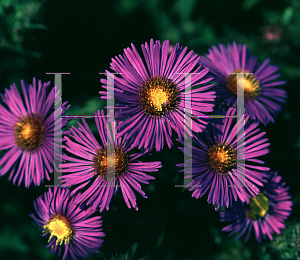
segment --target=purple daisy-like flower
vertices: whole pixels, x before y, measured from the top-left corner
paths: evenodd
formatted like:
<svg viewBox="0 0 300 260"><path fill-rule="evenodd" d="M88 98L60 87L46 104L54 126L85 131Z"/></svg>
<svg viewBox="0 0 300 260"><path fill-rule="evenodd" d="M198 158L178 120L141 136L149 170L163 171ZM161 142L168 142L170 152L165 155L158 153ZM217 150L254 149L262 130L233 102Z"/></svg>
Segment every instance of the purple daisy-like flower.
<svg viewBox="0 0 300 260"><path fill-rule="evenodd" d="M232 232L228 235L239 233L236 239L237 240L248 230L245 240L246 243L251 233L252 229L254 229L256 239L260 242L267 237L272 241L274 232L280 235L280 230L285 228L284 222L291 213L293 203L290 199L292 198L288 193L289 187L285 187L285 183L281 183L282 177L275 172L270 171L268 174L267 183L261 189L259 194L256 198L252 197L249 204L239 202L235 202L231 208L223 210L220 214L221 220L222 222L229 221L233 222L233 223L223 228L222 231Z"/></svg>
<svg viewBox="0 0 300 260"><path fill-rule="evenodd" d="M78 194L76 203L83 203L86 205L90 205L93 210L100 208L100 212L105 209L108 210L112 198L116 193L120 187L125 201L129 209L132 207L138 210L134 189L145 198L147 198L141 187L140 183L149 184L148 180L156 179L144 172L153 172L158 171L158 168L162 167L161 162L140 162L135 160L148 151L133 153L129 153L133 148L127 138L127 134L123 137L116 138L114 143L111 130L107 135L107 120L102 110L95 114L95 120L102 144L100 145L94 136L89 127L84 119L82 119L82 124L78 123L79 128L71 127L69 136L65 137L66 142L63 148L72 155L63 154L62 173L69 173L60 177L64 186L76 186L71 195ZM114 128L113 123L109 122L110 130ZM114 144L113 149L108 144ZM84 189L83 193L78 193L83 190Z"/></svg>
<svg viewBox="0 0 300 260"><path fill-rule="evenodd" d="M186 173L185 178L193 178L187 186L193 191L192 196L197 199L201 197L210 189L207 201L215 206L217 211L219 206L224 206L229 207L232 203L232 199L249 203L251 197L259 193L259 188L256 186L261 186L266 176L264 172L269 170L269 168L253 164L253 163L264 164L264 162L256 158L269 152L267 138L263 138L265 132L259 132L258 123L249 123L249 117L245 117L245 129L243 122L244 118L240 118L240 121L233 125L233 117L236 111L236 108L230 108L227 112L225 118L217 118L212 120L211 127L208 127L201 135L197 134L193 137L194 146L189 145L186 154L193 158L177 165L179 167L186 167L180 171ZM226 111L219 109L215 109L215 115L224 115ZM241 149L244 145L244 154L237 155L238 149ZM244 135L236 134L245 131L245 143L244 141ZM178 147L183 153L184 147Z"/></svg>
<svg viewBox="0 0 300 260"><path fill-rule="evenodd" d="M21 83L23 94L23 99L14 83L9 90L5 89L5 94L1 95L3 105L0 104L0 150L5 150L5 153L0 160L0 175L2 176L9 172L9 180L13 179L13 183L20 185L23 181L27 189L33 181L36 187L41 184L44 178L50 181L49 173L53 173L54 157L54 137L58 138L54 132L54 125L60 123L63 128L68 121L64 120L54 122L54 98L59 99L60 97L58 91L55 95L55 88L50 89L50 82L42 83L40 79L37 84L33 77L33 84L28 86L22 79ZM64 102L58 112L64 113L69 106Z"/></svg>
<svg viewBox="0 0 300 260"><path fill-rule="evenodd" d="M259 64L256 57L251 56L245 45L238 45L234 42L233 44L229 44L227 48L221 44L219 45L220 51L214 46L209 50L209 54L201 58L200 62L209 68L210 73L214 76L214 81L217 83L215 87L217 95L217 99L230 106L236 106L237 98L237 87L241 84L237 84L237 75L228 73L253 73L244 75L245 113L253 119L266 125L269 121L274 123L274 119L281 109L281 104L285 102L287 95L286 91L276 87L286 83L286 81L274 81L282 75L277 72L279 68L277 66L269 64L270 59L265 60L262 64Z"/></svg>
<svg viewBox="0 0 300 260"><path fill-rule="evenodd" d="M74 202L75 198L70 196L69 190L61 188L55 187L53 193L50 188L44 195L44 200L41 195L34 202L34 206L36 214L29 214L33 219L36 226L42 230L42 235L47 238L49 243L46 247L50 247L50 251L52 254L60 256L63 251L63 260L68 259L76 260L80 257L86 258L91 253L99 253L99 249L104 241L100 239L106 235L102 232L102 221L100 216L91 216L95 213L89 208L85 210L80 209Z"/></svg>
<svg viewBox="0 0 300 260"><path fill-rule="evenodd" d="M138 145L139 149L143 147L152 149L155 145L157 152L162 149L166 140L168 147L171 148L173 144L171 140L172 128L177 132L179 140L187 134L192 135L191 128L184 129L184 114L191 116L191 112L184 109L187 102L191 105L193 115L200 116L204 116L204 113L212 111L214 106L215 92L210 90L213 85L207 83L213 79L207 76L209 70L196 67L200 57L192 51L186 54L187 47L183 48L176 44L169 55L169 41L164 41L161 47L160 40L155 43L151 38L150 46L146 42L142 47L144 62L132 43L131 48L124 49L124 54L112 60L110 67L114 72L122 74L120 76L116 75L114 79L114 93L116 101L116 119L124 121L117 126L118 131L117 138L129 133L129 138L136 136L132 145ZM196 132L200 132L204 129L207 122L200 118L192 118L192 130ZM185 78L187 73L198 73L191 76L190 86L192 90L189 92L191 96L190 101L185 102L186 82ZM100 79L104 86L108 90L113 86L109 86L107 79ZM110 98L106 91L100 91L103 99ZM112 75L107 71L109 77Z"/></svg>

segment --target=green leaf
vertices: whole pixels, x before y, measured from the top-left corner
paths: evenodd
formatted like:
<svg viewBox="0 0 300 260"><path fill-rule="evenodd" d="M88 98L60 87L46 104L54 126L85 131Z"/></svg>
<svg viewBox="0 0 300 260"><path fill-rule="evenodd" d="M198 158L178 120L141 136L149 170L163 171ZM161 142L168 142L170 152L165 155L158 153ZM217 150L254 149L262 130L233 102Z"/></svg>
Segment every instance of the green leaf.
<svg viewBox="0 0 300 260"><path fill-rule="evenodd" d="M25 254L30 251L29 250L28 246L26 245L25 241L23 241L21 236L16 232L17 233L12 233L11 230L13 228L9 228L5 227L0 233L0 251L4 251L9 250L15 251L22 254Z"/></svg>
<svg viewBox="0 0 300 260"><path fill-rule="evenodd" d="M245 0L242 5L243 9L247 11L251 10L252 8L260 2L260 0Z"/></svg>
<svg viewBox="0 0 300 260"><path fill-rule="evenodd" d="M294 14L294 8L292 7L288 7L283 11L282 20L283 24L287 24L285 25L289 24Z"/></svg>
<svg viewBox="0 0 300 260"><path fill-rule="evenodd" d="M181 16L182 20L186 20L186 19L190 20L192 12L195 8L195 6L197 2L196 0L177 0L177 1L174 6L174 10Z"/></svg>

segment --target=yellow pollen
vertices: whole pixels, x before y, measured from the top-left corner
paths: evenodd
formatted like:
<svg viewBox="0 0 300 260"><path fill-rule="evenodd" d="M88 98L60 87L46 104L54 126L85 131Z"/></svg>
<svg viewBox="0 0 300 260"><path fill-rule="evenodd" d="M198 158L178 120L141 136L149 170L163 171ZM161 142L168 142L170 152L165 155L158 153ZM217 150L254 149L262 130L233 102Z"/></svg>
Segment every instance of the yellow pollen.
<svg viewBox="0 0 300 260"><path fill-rule="evenodd" d="M21 132L20 130L20 135L25 139L27 139L31 137L32 132L32 128L30 124L28 123L23 126Z"/></svg>
<svg viewBox="0 0 300 260"><path fill-rule="evenodd" d="M92 165L94 169L95 175L101 178L106 178L107 176L107 171L109 171L108 175L113 173L111 172L114 164L115 168L114 170L115 170L114 174L117 176L124 173L126 169L128 160L128 155L118 148L114 148L114 159L112 155L107 158L107 149L99 149L94 157L92 161Z"/></svg>
<svg viewBox="0 0 300 260"><path fill-rule="evenodd" d="M42 121L38 115L32 115L30 116L24 117L20 117L18 123L14 124L15 130L15 142L18 147L22 149L31 151L35 149L41 145L43 141L44 135L44 127Z"/></svg>
<svg viewBox="0 0 300 260"><path fill-rule="evenodd" d="M236 166L236 150L234 149L230 146L222 144L217 144L210 148L208 152L208 163L212 169L213 169L219 173L217 174L223 175L227 173L231 170Z"/></svg>
<svg viewBox="0 0 300 260"><path fill-rule="evenodd" d="M169 96L162 88L158 87L157 88L151 89L149 91L149 96L150 102L154 108L158 111L162 111L163 107L163 103L164 104L169 100Z"/></svg>
<svg viewBox="0 0 300 260"><path fill-rule="evenodd" d="M153 77L144 82L140 90L139 96L139 100L145 113L153 117L159 117L164 115L168 111L176 109L180 101L179 91L175 83L167 78L158 76L159 77Z"/></svg>
<svg viewBox="0 0 300 260"><path fill-rule="evenodd" d="M268 213L270 204L268 199L263 193L259 193L259 194L256 199L253 197L250 201L250 203L246 212L247 217L248 217L253 220L255 219L259 219L263 217Z"/></svg>
<svg viewBox="0 0 300 260"><path fill-rule="evenodd" d="M114 162L117 163L118 159L117 158L113 158L113 156L111 156L107 158L107 162L106 165L108 168L113 167Z"/></svg>
<svg viewBox="0 0 300 260"><path fill-rule="evenodd" d="M56 244L60 244L61 245L68 242L72 239L73 235L73 230L69 222L66 217L59 215L57 215L51 219L48 223L48 224L43 227L44 231L50 234L49 241L54 237L56 237Z"/></svg>
<svg viewBox="0 0 300 260"><path fill-rule="evenodd" d="M221 150L223 151L218 151L218 152L211 155L215 158L212 159L219 161L220 162L225 162L227 161L229 157L227 153L227 151Z"/></svg>
<svg viewBox="0 0 300 260"><path fill-rule="evenodd" d="M237 76L236 74L232 74L228 77L226 86L233 94L237 95L237 87L241 87L244 83L244 87L245 99L254 99L259 95L261 90L259 81L254 74L246 74L244 75L244 79L240 79L240 77L237 81ZM234 72L238 73L242 72L242 70L234 70ZM243 71L245 74L249 71Z"/></svg>
<svg viewBox="0 0 300 260"><path fill-rule="evenodd" d="M241 87L243 83L244 85L244 90L245 92L249 92L254 89L253 88L253 87L250 81L249 80L244 78L245 79L239 78L237 86L239 87L240 85Z"/></svg>

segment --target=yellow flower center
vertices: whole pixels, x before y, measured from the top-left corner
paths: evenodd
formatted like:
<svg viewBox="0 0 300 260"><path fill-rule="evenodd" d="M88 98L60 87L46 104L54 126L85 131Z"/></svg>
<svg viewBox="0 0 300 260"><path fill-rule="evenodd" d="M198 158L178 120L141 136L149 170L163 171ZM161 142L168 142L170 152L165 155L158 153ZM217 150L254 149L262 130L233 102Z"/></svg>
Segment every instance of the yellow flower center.
<svg viewBox="0 0 300 260"><path fill-rule="evenodd" d="M212 169L213 169L219 173L217 174L223 175L227 173L236 166L237 154L235 149L228 145L222 144L217 144L210 148L208 152L208 163Z"/></svg>
<svg viewBox="0 0 300 260"><path fill-rule="evenodd" d="M254 99L259 95L261 90L259 80L253 75L255 74L246 74L244 75L244 79L241 79L237 80L237 76L236 74L232 74L228 77L226 86L233 94L237 95L237 88L243 85L244 83L244 87L245 99ZM234 72L238 73L242 72L242 70L234 70ZM247 73L249 71L243 71L243 72L243 73Z"/></svg>
<svg viewBox="0 0 300 260"><path fill-rule="evenodd" d="M24 150L29 150L31 151L39 147L42 143L44 136L44 127L41 119L36 115L32 115L30 116L18 118L21 120L18 123L14 124L15 130L15 142L18 147Z"/></svg>
<svg viewBox="0 0 300 260"><path fill-rule="evenodd" d="M179 102L179 92L175 83L165 77L159 77L153 77L145 82L141 87L141 90L139 94L139 100L143 108L146 113L152 116L162 116L166 111L173 110L176 108Z"/></svg>
<svg viewBox="0 0 300 260"><path fill-rule="evenodd" d="M118 148L114 148L114 159L112 155L107 158L107 149L99 149L94 157L92 161L92 165L94 169L95 175L99 176L98 177L106 179L107 175L107 171L108 171L108 175L112 175L113 173L113 166L115 167L115 171L114 173L116 176L120 175L124 173L126 169L128 161L128 155Z"/></svg>
<svg viewBox="0 0 300 260"><path fill-rule="evenodd" d="M69 242L73 237L74 233L73 228L72 228L70 223L67 219L67 218L58 214L59 215L54 216L48 223L48 224L43 227L44 231L50 234L49 241L54 237L56 237L56 244L60 244Z"/></svg>
<svg viewBox="0 0 300 260"><path fill-rule="evenodd" d="M162 111L163 107L164 103L165 105L168 100L169 102L169 94L162 89L163 88L155 87L157 88L150 89L149 92L149 99L152 106L158 111Z"/></svg>
<svg viewBox="0 0 300 260"><path fill-rule="evenodd" d="M268 199L264 194L260 193L259 194L256 198L253 197L250 201L250 203L247 210L246 211L246 216L253 220L262 218L263 217L268 213L270 204Z"/></svg>

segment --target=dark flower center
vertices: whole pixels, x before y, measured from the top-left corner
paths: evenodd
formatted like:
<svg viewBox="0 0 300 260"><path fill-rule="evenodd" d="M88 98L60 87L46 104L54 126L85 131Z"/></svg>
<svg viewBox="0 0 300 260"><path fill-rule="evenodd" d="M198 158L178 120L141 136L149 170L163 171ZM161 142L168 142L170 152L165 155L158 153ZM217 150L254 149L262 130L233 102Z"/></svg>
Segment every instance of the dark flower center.
<svg viewBox="0 0 300 260"><path fill-rule="evenodd" d="M237 156L236 149L232 148L230 145L222 144L217 144L210 148L208 152L208 162L211 168L218 172L221 176L225 174L236 166L237 160Z"/></svg>
<svg viewBox="0 0 300 260"><path fill-rule="evenodd" d="M262 218L263 217L268 213L270 204L268 199L263 193L259 193L259 194L256 199L254 197L250 200L250 204L247 205L248 207L246 211L246 216L253 220Z"/></svg>
<svg viewBox="0 0 300 260"><path fill-rule="evenodd" d="M153 77L142 84L141 90L139 96L139 100L143 108L146 113L152 116L162 116L167 111L174 110L177 106L179 102L179 91L175 83L165 77Z"/></svg>
<svg viewBox="0 0 300 260"><path fill-rule="evenodd" d="M110 154L109 152L109 156L107 159L107 149L99 149L98 148L97 153L94 157L92 162L95 173L98 177L105 179L107 179L107 173L109 176L113 176L113 165L115 168L114 176L118 176L124 173L127 167L128 161L128 155L118 148L114 148L114 159L113 156L113 150Z"/></svg>
<svg viewBox="0 0 300 260"><path fill-rule="evenodd" d="M254 74L245 74L244 76L244 87L245 99L254 99L259 95L261 90L259 81ZM237 88L238 86L243 84L243 82L238 82L237 80L237 76L236 74L232 74L228 77L226 86L233 94L237 95ZM242 70L238 69L240 70L234 70L234 72L238 73L242 72ZM247 73L249 71L243 71L244 72L243 73Z"/></svg>
<svg viewBox="0 0 300 260"><path fill-rule="evenodd" d="M74 232L74 231L69 221L66 217L57 214L48 221L48 224L43 226L43 231L44 233L48 233L50 234L49 241L54 237L56 237L56 244L60 244L68 242L73 238Z"/></svg>
<svg viewBox="0 0 300 260"><path fill-rule="evenodd" d="M42 121L39 116L35 115L31 115L26 117L20 118L20 122L14 125L15 129L15 142L18 147L24 150L28 150L32 151L40 146L43 140L44 136L44 127Z"/></svg>

